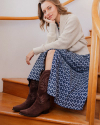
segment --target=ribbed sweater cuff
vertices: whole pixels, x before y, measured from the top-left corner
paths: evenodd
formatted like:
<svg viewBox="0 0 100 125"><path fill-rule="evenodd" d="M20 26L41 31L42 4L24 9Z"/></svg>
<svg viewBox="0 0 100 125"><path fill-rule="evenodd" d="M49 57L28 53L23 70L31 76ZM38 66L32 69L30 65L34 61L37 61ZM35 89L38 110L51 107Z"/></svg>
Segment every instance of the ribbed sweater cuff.
<svg viewBox="0 0 100 125"><path fill-rule="evenodd" d="M42 52L46 52L45 51L43 44L39 47L33 48L33 51L35 55L37 55Z"/></svg>

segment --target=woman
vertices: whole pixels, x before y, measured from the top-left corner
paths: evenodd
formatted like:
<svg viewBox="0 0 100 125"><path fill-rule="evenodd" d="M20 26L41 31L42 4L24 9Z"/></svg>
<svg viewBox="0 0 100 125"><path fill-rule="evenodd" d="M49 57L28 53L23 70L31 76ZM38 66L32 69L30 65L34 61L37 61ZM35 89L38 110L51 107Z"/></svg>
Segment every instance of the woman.
<svg viewBox="0 0 100 125"><path fill-rule="evenodd" d="M33 48L33 49L26 57L26 61L28 65L30 65L30 61L33 56L38 54L41 53L31 71L27 79L29 81L29 85L30 89L28 96L25 102L12 108L15 111L20 111L20 115L30 116L34 117L39 115L42 113L48 113L50 108L50 95L54 97L54 102L59 105L65 108L68 108L76 110L82 110L87 98L88 84L89 63L90 59L90 55L87 47L87 43L84 37L84 35L79 21L77 17L73 14L65 9L58 0L40 0L39 4L38 5L38 15L41 22L40 24L40 28L44 30L44 25L46 22L46 29L49 25L49 31L47 35L47 42L39 47Z"/></svg>

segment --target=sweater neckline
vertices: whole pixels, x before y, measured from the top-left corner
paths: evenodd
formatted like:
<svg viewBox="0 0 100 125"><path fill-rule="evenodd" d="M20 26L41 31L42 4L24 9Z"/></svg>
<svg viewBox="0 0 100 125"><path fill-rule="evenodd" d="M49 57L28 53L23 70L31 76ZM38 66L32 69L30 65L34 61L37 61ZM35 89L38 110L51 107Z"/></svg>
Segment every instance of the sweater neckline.
<svg viewBox="0 0 100 125"><path fill-rule="evenodd" d="M59 27L57 21L56 23L57 27ZM59 23L60 25L60 22Z"/></svg>
<svg viewBox="0 0 100 125"><path fill-rule="evenodd" d="M61 26L58 26L57 22L56 24L59 32L60 27ZM60 25L60 21L59 24Z"/></svg>

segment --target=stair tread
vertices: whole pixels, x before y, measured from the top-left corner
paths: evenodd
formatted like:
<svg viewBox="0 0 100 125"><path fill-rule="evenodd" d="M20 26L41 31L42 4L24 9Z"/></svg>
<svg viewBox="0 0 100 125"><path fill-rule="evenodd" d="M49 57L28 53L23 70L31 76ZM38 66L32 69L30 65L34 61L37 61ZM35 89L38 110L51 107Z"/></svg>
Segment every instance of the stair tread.
<svg viewBox="0 0 100 125"><path fill-rule="evenodd" d="M85 39L91 38L91 36L86 36Z"/></svg>
<svg viewBox="0 0 100 125"><path fill-rule="evenodd" d="M94 121L94 125L100 125L100 120L96 119Z"/></svg>
<svg viewBox="0 0 100 125"><path fill-rule="evenodd" d="M25 85L28 85L28 81L27 78L2 78L3 82L4 81L12 82Z"/></svg>
<svg viewBox="0 0 100 125"><path fill-rule="evenodd" d="M100 76L100 72L98 72L98 76Z"/></svg>
<svg viewBox="0 0 100 125"><path fill-rule="evenodd" d="M96 96L96 100L100 100L100 93L97 93Z"/></svg>
<svg viewBox="0 0 100 125"><path fill-rule="evenodd" d="M13 106L20 104L26 100L23 98L22 98L12 95L4 93L0 93L0 114L13 116L17 117L24 118L42 121L53 122L55 123L66 124L64 123L69 124L74 124L72 125L79 123L77 124L84 125L88 125L88 123L89 122L85 121L86 117L82 115L74 114L76 113L67 112L66 113L65 108L58 108L56 107L50 110L51 111L47 114L41 114L40 116L36 117L28 117L20 115L18 112L14 112L12 109Z"/></svg>

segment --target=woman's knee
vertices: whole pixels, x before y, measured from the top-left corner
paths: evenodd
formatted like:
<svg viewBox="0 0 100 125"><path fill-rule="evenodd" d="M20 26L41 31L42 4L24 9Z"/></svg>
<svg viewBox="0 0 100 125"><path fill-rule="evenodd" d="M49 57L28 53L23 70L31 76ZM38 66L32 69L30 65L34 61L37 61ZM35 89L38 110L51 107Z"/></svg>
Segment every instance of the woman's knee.
<svg viewBox="0 0 100 125"><path fill-rule="evenodd" d="M50 70L52 65L53 55L54 57L55 50L49 50L47 53L46 59L45 62L45 70L49 69Z"/></svg>
<svg viewBox="0 0 100 125"><path fill-rule="evenodd" d="M55 52L55 50L49 50L47 53L47 59L49 56L49 58L53 56Z"/></svg>

